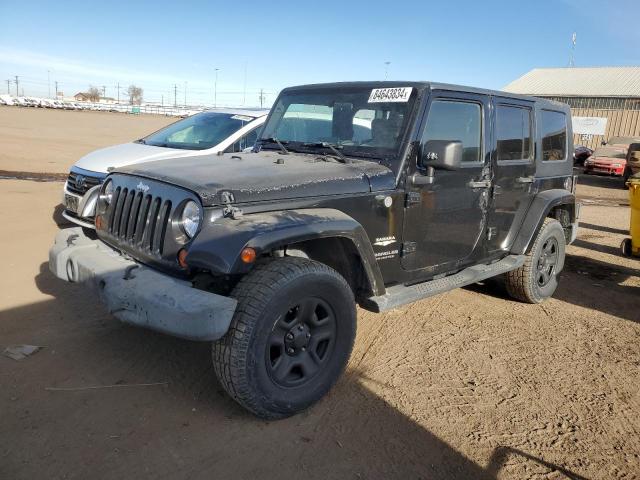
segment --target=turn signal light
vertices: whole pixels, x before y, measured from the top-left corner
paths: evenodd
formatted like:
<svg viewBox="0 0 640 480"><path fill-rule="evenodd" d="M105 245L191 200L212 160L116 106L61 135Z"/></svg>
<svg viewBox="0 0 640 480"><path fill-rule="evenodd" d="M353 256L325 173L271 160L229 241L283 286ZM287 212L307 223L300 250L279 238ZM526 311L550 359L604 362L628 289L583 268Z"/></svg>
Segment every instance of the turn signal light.
<svg viewBox="0 0 640 480"><path fill-rule="evenodd" d="M249 247L245 247L241 252L240 257L243 262L249 264L254 262L256 258L256 252L253 248Z"/></svg>
<svg viewBox="0 0 640 480"><path fill-rule="evenodd" d="M188 263L187 265L186 258L188 253L186 249L182 248L184 249L179 250L177 257L178 263L182 268L188 268Z"/></svg>
<svg viewBox="0 0 640 480"><path fill-rule="evenodd" d="M103 229L103 218L101 215L97 215L95 218L95 223L96 229L101 230Z"/></svg>

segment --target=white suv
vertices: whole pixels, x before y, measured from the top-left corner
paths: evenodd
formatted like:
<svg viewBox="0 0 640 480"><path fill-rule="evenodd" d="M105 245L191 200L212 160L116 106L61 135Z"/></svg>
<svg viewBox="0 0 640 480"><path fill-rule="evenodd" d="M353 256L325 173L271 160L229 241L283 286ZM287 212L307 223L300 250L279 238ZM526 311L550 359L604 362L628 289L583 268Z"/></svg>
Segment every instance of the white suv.
<svg viewBox="0 0 640 480"><path fill-rule="evenodd" d="M93 219L100 185L111 169L123 166L163 159L199 156L222 152L238 152L253 146L268 113L268 109L217 109L210 111L206 111L178 121L148 136L133 142L105 148L92 152L79 160L72 168L64 187L63 201L65 218L83 227L94 228Z"/></svg>

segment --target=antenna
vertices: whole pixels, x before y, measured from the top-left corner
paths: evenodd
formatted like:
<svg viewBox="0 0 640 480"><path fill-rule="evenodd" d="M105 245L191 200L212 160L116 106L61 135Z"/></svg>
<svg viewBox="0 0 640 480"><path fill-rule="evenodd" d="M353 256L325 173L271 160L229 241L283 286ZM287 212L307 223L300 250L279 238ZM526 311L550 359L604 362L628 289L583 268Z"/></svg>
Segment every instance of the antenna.
<svg viewBox="0 0 640 480"><path fill-rule="evenodd" d="M577 36L576 32L573 32L572 37L572 44L569 63L569 68L573 68L575 66L574 57Z"/></svg>

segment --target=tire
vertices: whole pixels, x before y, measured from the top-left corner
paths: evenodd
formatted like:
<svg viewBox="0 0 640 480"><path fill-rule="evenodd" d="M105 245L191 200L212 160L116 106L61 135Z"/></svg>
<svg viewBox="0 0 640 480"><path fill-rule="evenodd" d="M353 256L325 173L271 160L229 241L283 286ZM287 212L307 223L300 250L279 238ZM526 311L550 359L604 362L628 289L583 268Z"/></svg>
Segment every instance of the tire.
<svg viewBox="0 0 640 480"><path fill-rule="evenodd" d="M620 245L622 255L626 257L631 257L632 255L632 242L631 238L625 238L621 243L621 247Z"/></svg>
<svg viewBox="0 0 640 480"><path fill-rule="evenodd" d="M631 170L629 167L626 167L622 177L624 187L628 189L629 188L626 184L629 179L631 176L632 175Z"/></svg>
<svg viewBox="0 0 640 480"><path fill-rule="evenodd" d="M506 277L506 285L507 291L511 297L521 301L534 304L543 302L554 294L558 284L557 276L563 268L564 263L566 242L564 230L557 220L550 218L546 218L538 233L523 265L517 269L509 272Z"/></svg>
<svg viewBox="0 0 640 480"><path fill-rule="evenodd" d="M238 283L231 295L239 302L227 334L213 344L212 353L214 369L220 382L229 395L241 405L263 419L278 419L290 416L306 409L322 398L330 390L342 373L350 357L356 333L356 311L354 297L350 287L342 276L326 265L303 258L287 257L258 266Z"/></svg>

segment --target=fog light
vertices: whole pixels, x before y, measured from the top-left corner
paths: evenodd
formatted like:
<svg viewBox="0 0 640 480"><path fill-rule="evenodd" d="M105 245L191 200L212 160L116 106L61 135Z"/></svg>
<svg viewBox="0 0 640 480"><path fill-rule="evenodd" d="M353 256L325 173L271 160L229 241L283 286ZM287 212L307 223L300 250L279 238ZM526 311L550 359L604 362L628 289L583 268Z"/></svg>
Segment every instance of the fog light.
<svg viewBox="0 0 640 480"><path fill-rule="evenodd" d="M184 249L179 250L177 257L178 263L182 268L188 268L188 263L187 265L186 259L188 252L187 250L183 248Z"/></svg>
<svg viewBox="0 0 640 480"><path fill-rule="evenodd" d="M249 247L247 247L242 250L240 257L243 262L249 264L254 262L256 258L256 252L253 248Z"/></svg>

